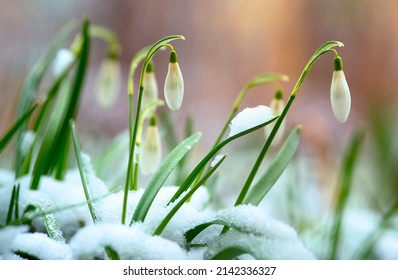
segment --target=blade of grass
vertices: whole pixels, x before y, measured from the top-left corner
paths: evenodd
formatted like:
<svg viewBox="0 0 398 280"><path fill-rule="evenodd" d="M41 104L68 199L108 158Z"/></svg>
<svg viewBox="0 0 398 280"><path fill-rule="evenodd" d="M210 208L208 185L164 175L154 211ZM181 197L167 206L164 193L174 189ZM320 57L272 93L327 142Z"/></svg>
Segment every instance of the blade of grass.
<svg viewBox="0 0 398 280"><path fill-rule="evenodd" d="M279 178L285 169L288 165L295 154L299 144L301 131L301 126L296 126L290 134L274 159L267 168L263 175L260 178L252 187L251 190L245 198L243 202L245 204L251 204L257 206L273 186Z"/></svg>
<svg viewBox="0 0 398 280"><path fill-rule="evenodd" d="M35 104L22 115L9 129L2 137L0 141L0 152L1 154L9 142L16 133L29 119L32 114L36 109L38 105L36 102Z"/></svg>
<svg viewBox="0 0 398 280"><path fill-rule="evenodd" d="M49 211L49 206L43 207L39 207L38 205L39 214L40 212L43 222L43 223L46 229L48 236L56 241L65 242L65 240L63 236L63 234L55 218L54 214L51 214L45 213Z"/></svg>
<svg viewBox="0 0 398 280"><path fill-rule="evenodd" d="M234 140L239 138L261 128L269 124L277 119L277 116L269 121L236 134L228 138L219 144L209 152L187 177L175 194L170 200L169 203L173 202L184 192L190 187L193 182L202 172L202 170L213 157L226 145Z"/></svg>
<svg viewBox="0 0 398 280"><path fill-rule="evenodd" d="M49 130L48 138L43 140L38 157L35 163L30 189L38 189L41 177L44 174L50 174L59 162L60 157L64 156L68 149L68 140L70 132L69 123L70 120L76 117L78 106L86 71L88 60L90 42L89 33L89 21L85 19L82 26L82 42L77 69L69 100L65 107L66 108L65 112L59 121L54 117L54 123L49 125Z"/></svg>
<svg viewBox="0 0 398 280"><path fill-rule="evenodd" d="M8 213L7 211L6 225L10 224L12 220L12 215L14 210L16 199L15 200L17 191L17 185L14 185L12 191L9 204Z"/></svg>
<svg viewBox="0 0 398 280"><path fill-rule="evenodd" d="M216 165L211 168L196 185L192 188L190 190L170 211L162 221L154 232L153 235L160 235L163 231L172 218L177 212L184 204L184 203L188 201L200 186L212 175L221 164L224 160L227 155L228 154L224 154L222 158L216 163Z"/></svg>
<svg viewBox="0 0 398 280"><path fill-rule="evenodd" d="M72 140L74 147L76 158L78 165L80 175L87 203L92 219L94 223L97 223L99 219L98 218L94 209L91 196L90 194L87 176L85 170L85 166L81 154L82 153L81 148L80 142L78 136L76 132L75 126L73 121L71 121L70 126L71 126L72 136Z"/></svg>
<svg viewBox="0 0 398 280"><path fill-rule="evenodd" d="M226 248L225 248L212 257L211 260L233 260L240 256L240 255L247 254L251 255L253 256L252 252L249 249L238 246L231 246Z"/></svg>
<svg viewBox="0 0 398 280"><path fill-rule="evenodd" d="M45 72L48 67L50 63L54 58L57 51L74 29L77 25L75 19L65 25L56 36L52 42L51 42L50 46L46 52L39 60L35 65L32 70L29 74L25 82L22 90L21 97L18 108L17 113L19 119L28 109L31 105L34 98L36 92L40 84ZM23 158L20 148L23 133L28 129L26 123L22 128L18 135L17 142L16 154L15 169L15 174L19 174L19 170L22 164Z"/></svg>
<svg viewBox="0 0 398 280"><path fill-rule="evenodd" d="M344 160L342 166L339 185L337 204L335 216L333 226L331 232L331 240L330 255L330 259L336 259L338 255L339 243L342 230L341 230L344 213L348 198L350 194L351 189L354 170L359 154L360 148L364 138L364 134L363 131L357 131L353 137L349 146L345 154Z"/></svg>
<svg viewBox="0 0 398 280"><path fill-rule="evenodd" d="M131 220L130 225L135 221L144 221L145 218L158 192L170 174L174 169L178 163L191 149L193 145L197 143L201 136L201 132L198 132L186 139L173 150L166 158L155 174L150 182L147 187L139 202ZM124 215L126 215L124 211Z"/></svg>

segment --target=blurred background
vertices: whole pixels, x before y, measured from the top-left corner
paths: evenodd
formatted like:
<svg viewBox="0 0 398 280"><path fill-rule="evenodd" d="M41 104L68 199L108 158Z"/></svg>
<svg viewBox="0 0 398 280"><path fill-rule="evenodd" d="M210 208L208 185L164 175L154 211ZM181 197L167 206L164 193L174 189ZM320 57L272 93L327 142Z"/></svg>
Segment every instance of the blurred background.
<svg viewBox="0 0 398 280"><path fill-rule="evenodd" d="M130 61L136 51L164 36L174 34L183 34L187 41L175 43L184 77L186 88L183 110L176 118L183 118L188 113L193 115L199 130L206 131L205 141L209 143L213 140L236 96L244 85L255 75L267 72L279 72L289 75L290 81L282 86L288 95L307 60L320 45L329 40L340 40L346 45L339 51L344 60L345 72L352 94L352 111L347 125L341 125L334 120L329 100L329 91L332 73L332 55L322 58L314 67L303 86L290 118L290 123L302 122L306 135L313 141L328 141L337 136L338 141L359 123L366 120L369 114L388 105L394 108L397 102L398 46L398 3L393 0L372 1L368 0L341 0L331 1L301 0L294 1L280 0L254 0L249 2L241 0L191 1L178 0L166 1L129 1L125 0L105 1L76 1L15 0L0 3L0 78L1 98L0 107L2 120L0 131L4 130L15 116L14 110L20 88L28 70L44 51L55 34L69 20L88 15L93 23L110 27L119 37L123 48L121 58L124 80L118 102L115 107L105 110L95 104L92 84L97 70L105 54L105 47L96 41L93 47L90 76L80 117L95 132L99 130L110 137L127 128L126 78ZM273 93L273 87L263 86L252 91L244 102L244 107L270 103ZM167 53L158 55L155 60L159 87L162 90L167 64Z"/></svg>
<svg viewBox="0 0 398 280"><path fill-rule="evenodd" d="M199 147L201 155L208 150L222 126L238 93L252 77L262 73L275 72L287 74L291 80L281 85L287 98L306 63L316 49L326 41L339 40L346 46L338 50L344 62L344 71L351 90L352 103L351 114L346 124L340 124L334 117L330 103L330 86L333 70L333 54L325 55L314 65L288 115L288 130L299 123L304 127L300 152L308 157L295 163L292 173L301 170L304 175L300 177L291 176L290 184L296 188L300 183L306 189L313 180L330 194L334 194L344 150L354 132L361 127L365 132L365 139L356 173L354 188L357 202L380 214L398 201L398 176L395 169L398 164L398 82L398 2L393 0L338 0L328 1L306 0L211 0L197 1L175 0L164 1L146 0L80 1L16 0L0 2L0 135L14 122L19 94L24 80L29 70L45 50L57 31L69 20L89 16L92 23L109 27L118 35L122 48L121 59L123 82L117 102L113 107L105 109L97 104L95 98L95 76L107 50L103 43L94 40L90 58L90 67L78 121L80 131L91 139L92 145L83 145L90 153L128 128L127 77L130 61L137 51L167 35L182 34L187 40L173 43L179 55L179 63L184 75L185 95L182 110L170 114L182 140L185 120L188 115L194 120L195 130L204 131ZM222 185L237 189L259 151L264 136L258 134L232 146L233 152L221 169L228 175ZM242 109L262 104L269 105L275 89L268 85L251 90L242 104ZM160 96L163 97L163 84L167 69L168 55L165 51L155 57L156 71ZM325 205L314 206L313 196L298 201L298 207L309 205L317 211ZM271 195L274 204L278 204L277 194Z"/></svg>
<svg viewBox="0 0 398 280"><path fill-rule="evenodd" d="M327 1L305 0L251 0L187 1L183 0L161 1L150 0L78 1L17 0L0 2L0 82L1 96L0 109L1 115L0 132L4 131L15 118L15 110L22 83L32 65L46 49L50 40L65 23L88 14L92 23L109 27L119 36L122 47L121 61L123 72L123 82L117 103L111 108L103 109L96 103L94 89L95 76L107 50L101 42L93 41L90 69L78 122L85 132L94 137L101 134L101 139L110 139L128 128L128 113L126 89L128 71L131 58L140 49L166 35L181 34L186 37L186 41L177 41L174 45L178 52L185 82L185 95L182 111L172 113L173 121L181 132L186 115L191 115L194 120L196 129L205 132L200 147L207 150L217 135L238 93L253 76L267 72L278 72L287 74L291 81L281 84L287 98L310 55L323 43L330 40L344 41L345 47L338 50L344 61L344 70L352 93L352 111L347 123L342 125L335 120L330 104L329 92L333 68L331 54L324 57L316 63L303 85L288 117L288 128L298 123L303 125L303 144L325 163L324 158L341 152L353 131L359 126L371 130L373 119L381 123L372 127L388 126L386 119L391 122L392 131L381 129L388 139L394 139L397 116L398 34L398 2L393 0L343 0ZM269 105L275 90L270 86L261 86L250 91L241 108L262 104ZM160 53L155 58L157 77L161 96L167 68L168 53Z"/></svg>

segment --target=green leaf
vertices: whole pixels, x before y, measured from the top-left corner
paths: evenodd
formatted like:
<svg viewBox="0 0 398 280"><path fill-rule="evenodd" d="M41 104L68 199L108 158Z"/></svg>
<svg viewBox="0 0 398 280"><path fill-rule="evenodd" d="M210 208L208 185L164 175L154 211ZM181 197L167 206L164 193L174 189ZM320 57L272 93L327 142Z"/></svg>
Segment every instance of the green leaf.
<svg viewBox="0 0 398 280"><path fill-rule="evenodd" d="M198 132L186 139L175 148L166 158L155 174L147 187L138 204L131 221L130 225L135 221L144 221L145 218L150 208L155 197L166 180L170 174L174 169L179 162L191 149L193 145L197 143L201 136L201 133Z"/></svg>
<svg viewBox="0 0 398 280"><path fill-rule="evenodd" d="M248 83L248 85L250 88L258 85L270 83L280 80L283 81L288 81L289 79L289 77L287 75L278 73L264 73L266 74L262 74L255 77Z"/></svg>
<svg viewBox="0 0 398 280"><path fill-rule="evenodd" d="M251 251L249 249L238 246L231 246L226 248L225 248L212 257L211 260L233 260L243 254L248 254L252 255Z"/></svg>
<svg viewBox="0 0 398 280"><path fill-rule="evenodd" d="M21 97L18 108L17 113L19 119L28 109L31 105L37 90L40 84L46 70L51 62L54 58L57 51L62 45L66 39L74 29L76 26L76 21L73 20L64 26L51 43L47 51L39 60L34 66L32 70L29 74L25 82L22 90ZM21 130L18 136L18 143L16 151L16 169L15 167L16 174L19 174L19 170L22 164L23 159L19 145L21 145L22 135L27 129L27 125L24 125Z"/></svg>
<svg viewBox="0 0 398 280"><path fill-rule="evenodd" d="M295 127L288 137L283 145L274 159L270 164L264 173L257 182L252 186L251 190L245 198L243 202L245 204L251 204L257 206L262 200L268 192L273 186L286 168L295 154L299 144L301 131L301 127Z"/></svg>
<svg viewBox="0 0 398 280"><path fill-rule="evenodd" d="M352 184L352 180L355 166L359 155L360 148L362 144L364 137L363 131L357 131L353 137L349 146L345 154L344 160L342 166L340 177L339 185L340 185L335 216L333 225L331 233L331 244L330 259L336 259L338 254L338 249L340 240L342 219L343 219L345 208L350 192Z"/></svg>
<svg viewBox="0 0 398 280"><path fill-rule="evenodd" d="M53 123L50 122L47 134L41 146L38 157L35 163L32 180L30 188L34 190L38 188L41 176L44 174L50 174L56 166L60 164L59 168L63 168L63 159L65 158L69 148L69 136L70 132L69 124L70 120L76 118L80 98L87 67L89 52L90 39L88 35L89 33L89 24L88 20L84 20L82 28L82 44L79 61L74 81L69 99L65 106L65 111L61 118L53 116L58 113L55 111L52 117Z"/></svg>
<svg viewBox="0 0 398 280"><path fill-rule="evenodd" d="M185 202L189 201L189 200L196 191L216 170L221 164L224 160L227 155L228 154L224 154L222 158L213 166L197 184L192 188L190 190L170 211L162 221L155 231L153 235L160 235L163 231L172 218L177 212L184 204Z"/></svg>
<svg viewBox="0 0 398 280"><path fill-rule="evenodd" d="M92 202L93 201L89 190L88 178L85 170L89 169L88 168L85 164L85 163L82 157L82 154L80 142L78 136L76 132L75 126L73 122L70 123L72 134L72 138L76 157L78 165L80 175L87 203L93 222L95 223L99 220L94 209Z"/></svg>
<svg viewBox="0 0 398 280"><path fill-rule="evenodd" d="M46 206L47 207L39 206L37 204L37 208L38 208L43 221L43 223L46 228L49 237L57 241L65 242L65 240L63 236L63 234L55 218L54 214L50 214L46 213L46 212L50 211L50 207Z"/></svg>
<svg viewBox="0 0 398 280"><path fill-rule="evenodd" d="M120 258L118 254L114 249L109 246L105 246L105 250L108 256L111 260L120 260Z"/></svg>
<svg viewBox="0 0 398 280"><path fill-rule="evenodd" d="M0 141L0 154L4 149L15 134L29 119L33 112L34 112L38 105L36 102L35 104L22 115L11 127L2 137Z"/></svg>
<svg viewBox="0 0 398 280"><path fill-rule="evenodd" d="M9 206L6 219L6 223L7 225L11 223L12 219L12 215L16 206L17 197L17 193L19 188L19 183L18 185L14 185L12 191L10 199Z"/></svg>
<svg viewBox="0 0 398 280"><path fill-rule="evenodd" d="M220 150L226 145L232 141L243 136L248 134L265 126L274 121L278 117L275 117L269 121L236 134L228 138L219 144L211 150L193 170L182 184L175 194L171 199L169 203L173 202L184 192L188 189L195 179L195 178L201 174L202 170L207 164L216 154Z"/></svg>

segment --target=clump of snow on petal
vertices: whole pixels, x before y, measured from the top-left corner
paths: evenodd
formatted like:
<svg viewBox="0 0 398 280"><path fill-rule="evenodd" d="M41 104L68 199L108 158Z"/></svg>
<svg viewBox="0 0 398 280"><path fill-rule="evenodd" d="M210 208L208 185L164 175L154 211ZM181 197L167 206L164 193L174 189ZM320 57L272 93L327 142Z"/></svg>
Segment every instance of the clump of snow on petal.
<svg viewBox="0 0 398 280"><path fill-rule="evenodd" d="M102 256L105 247L109 247L116 251L120 259L139 259L143 260L160 259L169 259L178 260L187 258L185 251L175 243L157 236L152 236L146 233L142 225L137 223L130 227L124 225L102 224L88 226L80 230L71 240L70 245L77 259L93 259L98 256Z"/></svg>
<svg viewBox="0 0 398 280"><path fill-rule="evenodd" d="M251 128L271 120L275 116L271 108L263 105L259 105L259 106L251 108L246 108L242 111L231 121L230 126L230 130L229 137L233 136L243 131Z"/></svg>
<svg viewBox="0 0 398 280"><path fill-rule="evenodd" d="M11 246L12 250L16 253L20 252L36 257L40 259L53 260L64 260L72 258L72 252L69 246L63 242L57 241L50 238L45 234L41 233L24 233L16 236Z"/></svg>

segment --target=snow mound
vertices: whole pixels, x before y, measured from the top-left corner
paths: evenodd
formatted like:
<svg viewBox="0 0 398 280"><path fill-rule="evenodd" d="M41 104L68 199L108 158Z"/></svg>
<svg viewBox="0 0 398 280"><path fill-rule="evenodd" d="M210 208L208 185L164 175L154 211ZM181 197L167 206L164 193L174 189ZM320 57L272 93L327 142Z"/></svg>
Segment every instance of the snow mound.
<svg viewBox="0 0 398 280"><path fill-rule="evenodd" d="M50 238L46 234L40 233L24 233L16 236L12 243L11 247L12 251L24 257L23 253L40 259L47 260L63 260L72 259L72 252L69 246L62 242L56 241Z"/></svg>
<svg viewBox="0 0 398 280"><path fill-rule="evenodd" d="M284 223L277 221L266 215L256 207L248 205L243 205L219 211L216 215L216 219L225 222L233 228L225 234L215 238L215 241L211 242L207 251L205 252L204 257L210 259L223 250L230 247L236 247L243 248L257 259L314 259L313 254L305 248L294 229Z"/></svg>
<svg viewBox="0 0 398 280"><path fill-rule="evenodd" d="M74 254L76 259L93 259L98 256L102 256L105 247L109 247L116 251L120 259L138 259L143 260L160 259L171 259L178 260L187 258L186 252L175 243L157 236L148 235L141 224L135 224L131 227L123 225L105 224L87 226L81 230L70 240L70 245Z"/></svg>

